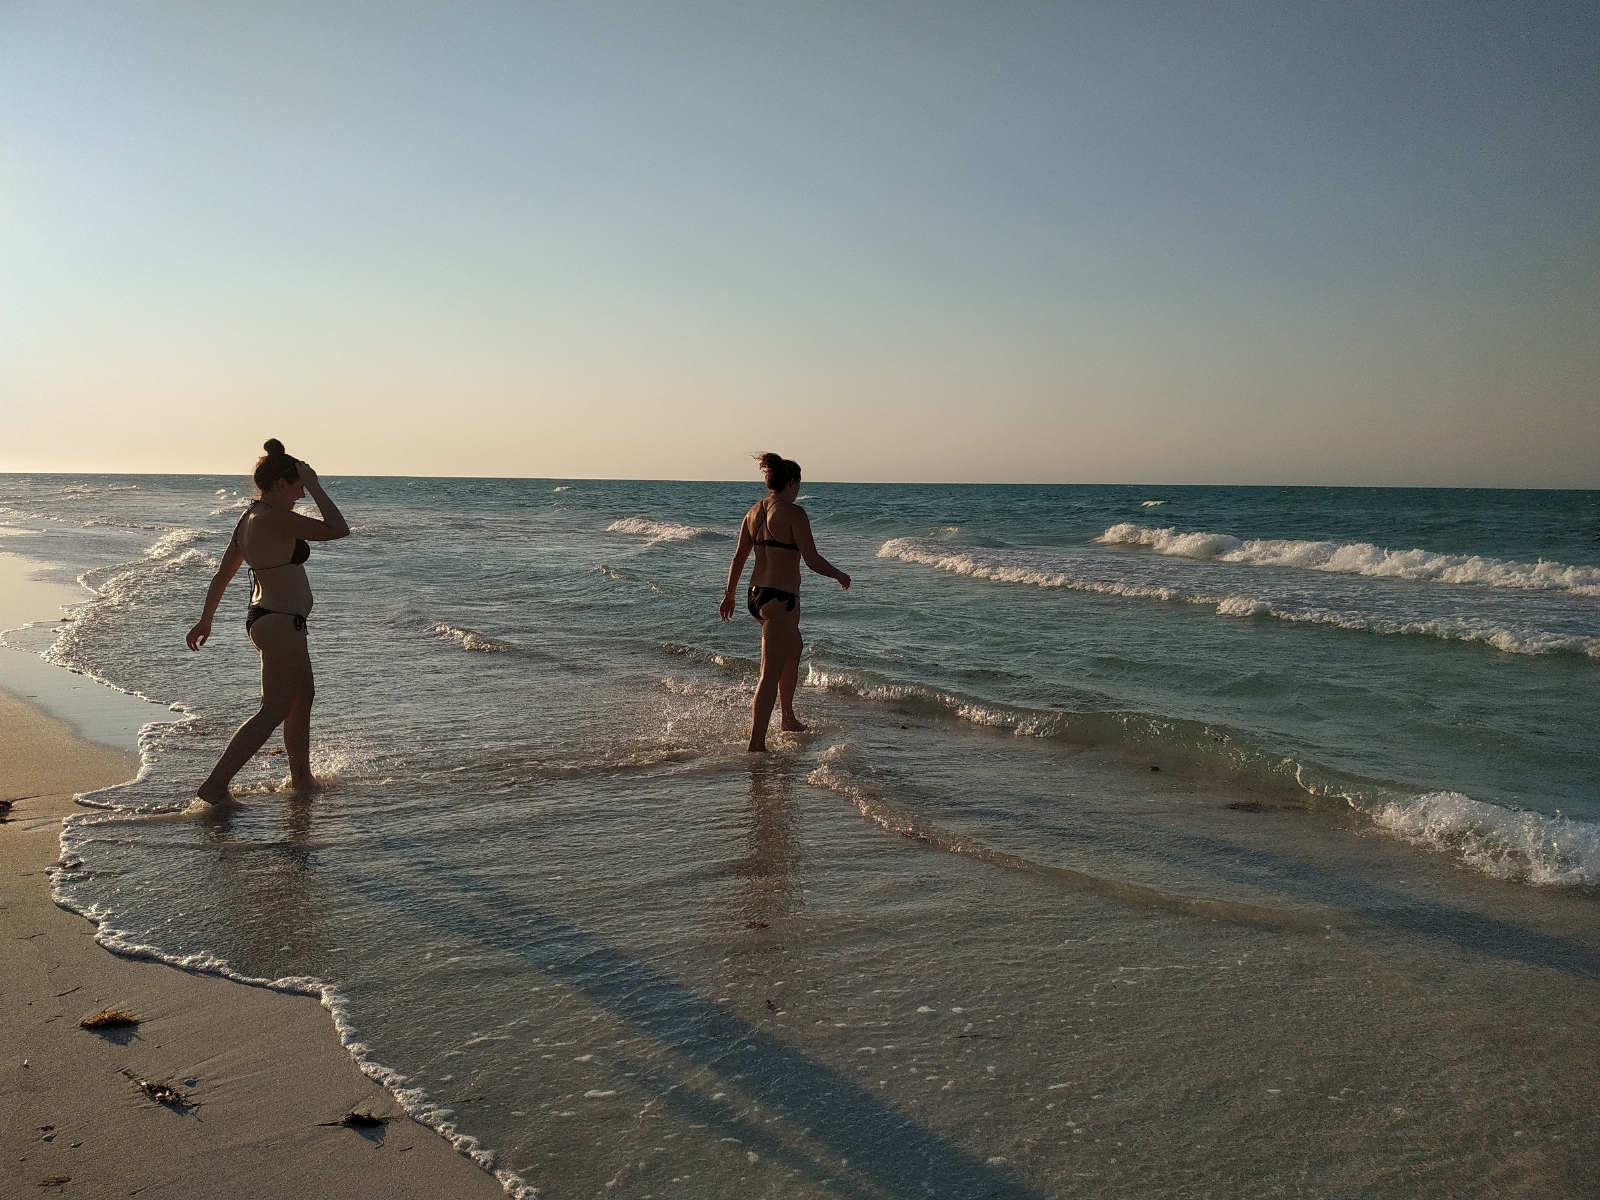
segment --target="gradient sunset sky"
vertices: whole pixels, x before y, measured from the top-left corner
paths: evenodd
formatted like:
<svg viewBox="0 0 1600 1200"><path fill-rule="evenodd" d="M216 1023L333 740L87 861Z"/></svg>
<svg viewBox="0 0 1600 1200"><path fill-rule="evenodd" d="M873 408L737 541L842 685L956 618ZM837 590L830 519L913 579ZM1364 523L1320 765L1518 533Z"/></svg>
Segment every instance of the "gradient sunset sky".
<svg viewBox="0 0 1600 1200"><path fill-rule="evenodd" d="M749 478L748 452L773 448L803 462L809 479L864 480L1600 486L1600 5L1593 3L350 3L7 2L0 16L0 471L245 472L269 435L328 474Z"/></svg>

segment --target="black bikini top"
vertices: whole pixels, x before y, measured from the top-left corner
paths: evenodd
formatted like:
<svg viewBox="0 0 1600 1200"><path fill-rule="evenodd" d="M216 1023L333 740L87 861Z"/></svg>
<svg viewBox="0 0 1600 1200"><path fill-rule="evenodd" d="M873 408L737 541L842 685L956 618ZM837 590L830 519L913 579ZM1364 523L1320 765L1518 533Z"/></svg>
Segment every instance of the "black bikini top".
<svg viewBox="0 0 1600 1200"><path fill-rule="evenodd" d="M780 548L792 551L799 552L800 548L796 543L778 541L770 538L754 538L754 545ZM767 522L767 509L765 504L759 505L761 516L761 528L770 533Z"/></svg>
<svg viewBox="0 0 1600 1200"><path fill-rule="evenodd" d="M270 567L256 568L247 564L248 570L258 574L262 571L279 569L291 565L300 565L308 561L311 549L309 543L302 539L296 539L289 562ZM239 532L249 514L248 509L236 527L232 540L235 544L239 544ZM240 548L242 553L242 544Z"/></svg>

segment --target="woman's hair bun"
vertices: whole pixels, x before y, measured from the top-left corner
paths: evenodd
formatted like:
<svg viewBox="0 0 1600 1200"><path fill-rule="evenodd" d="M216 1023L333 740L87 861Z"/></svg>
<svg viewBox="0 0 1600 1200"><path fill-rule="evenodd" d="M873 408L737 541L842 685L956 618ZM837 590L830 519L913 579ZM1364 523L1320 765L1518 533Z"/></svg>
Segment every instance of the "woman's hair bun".
<svg viewBox="0 0 1600 1200"><path fill-rule="evenodd" d="M287 455L282 442L275 438L267 440L262 447L266 453L257 463L253 475L256 486L263 494L279 480L298 480L298 462Z"/></svg>

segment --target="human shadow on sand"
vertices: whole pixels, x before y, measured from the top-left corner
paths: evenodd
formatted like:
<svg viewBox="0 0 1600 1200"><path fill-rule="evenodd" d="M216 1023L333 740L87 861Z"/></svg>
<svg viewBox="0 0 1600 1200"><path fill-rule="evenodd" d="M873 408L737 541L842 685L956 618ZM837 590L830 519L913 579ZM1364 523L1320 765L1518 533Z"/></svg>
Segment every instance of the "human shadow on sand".
<svg viewBox="0 0 1600 1200"><path fill-rule="evenodd" d="M1041 1200L1043 1195L962 1150L783 1041L586 932L414 846L413 862L433 885L427 897L400 885L369 879L350 879L350 887L378 902L402 907L448 931L534 964L698 1066L713 1070L840 1160L848 1160L848 1173L870 1182L874 1194L900 1197ZM780 1156L849 1195L857 1192L840 1178L841 1168L801 1157L792 1148ZM704 1121L704 1102L678 1091L673 1104L690 1107ZM492 906L493 916L472 914L464 905L469 900Z"/></svg>

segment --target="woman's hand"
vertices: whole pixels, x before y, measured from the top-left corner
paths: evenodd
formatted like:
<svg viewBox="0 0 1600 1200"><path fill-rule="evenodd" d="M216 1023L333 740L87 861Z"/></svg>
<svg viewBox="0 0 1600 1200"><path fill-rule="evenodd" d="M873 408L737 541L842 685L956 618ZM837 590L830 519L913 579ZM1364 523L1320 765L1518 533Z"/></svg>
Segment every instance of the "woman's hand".
<svg viewBox="0 0 1600 1200"><path fill-rule="evenodd" d="M193 651L198 651L206 642L211 634L212 622L210 618L202 618L189 632L186 639L189 648Z"/></svg>
<svg viewBox="0 0 1600 1200"><path fill-rule="evenodd" d="M726 592L719 607L720 618L725 621L731 619L736 610L736 597L732 590Z"/></svg>
<svg viewBox="0 0 1600 1200"><path fill-rule="evenodd" d="M848 590L851 585L851 578L847 573L840 571L835 576L841 586L841 590Z"/></svg>
<svg viewBox="0 0 1600 1200"><path fill-rule="evenodd" d="M309 489L313 489L319 486L319 479L313 468L306 462L297 459L298 481Z"/></svg>

